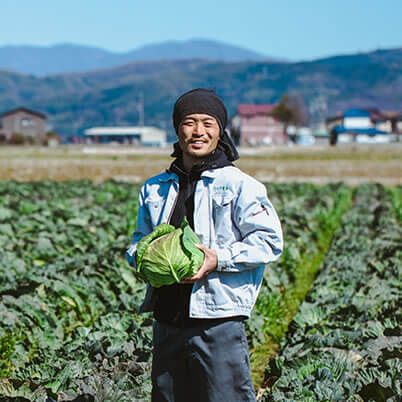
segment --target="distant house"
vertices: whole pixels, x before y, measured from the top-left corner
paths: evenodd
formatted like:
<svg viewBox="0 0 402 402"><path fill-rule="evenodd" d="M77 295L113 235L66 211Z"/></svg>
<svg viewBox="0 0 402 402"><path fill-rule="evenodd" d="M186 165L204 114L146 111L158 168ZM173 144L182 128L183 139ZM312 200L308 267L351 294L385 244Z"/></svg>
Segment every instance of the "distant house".
<svg viewBox="0 0 402 402"><path fill-rule="evenodd" d="M402 112L380 111L376 109L349 109L342 113L327 119L327 129L331 133L330 138L331 144L340 143L388 143L396 140L401 132L400 130L399 121L402 121Z"/></svg>
<svg viewBox="0 0 402 402"><path fill-rule="evenodd" d="M237 108L237 113L231 120L231 134L236 143L242 145L257 145L284 144L286 141L283 124L277 120L271 115L275 105L271 104L239 104Z"/></svg>
<svg viewBox="0 0 402 402"><path fill-rule="evenodd" d="M31 138L34 143L42 143L45 139L47 128L46 117L44 114L22 107L5 112L1 115L2 125L0 132L3 140L8 141L15 134L19 134L25 137Z"/></svg>
<svg viewBox="0 0 402 402"><path fill-rule="evenodd" d="M379 113L379 117L376 123L378 129L388 132L400 135L402 134L402 111L390 110L381 110Z"/></svg>
<svg viewBox="0 0 402 402"><path fill-rule="evenodd" d="M148 126L146 127L127 126L125 127L96 127L90 128L84 131L85 138L87 143L104 144L110 143L129 144L133 144L147 146L153 146L162 147L166 146L166 131L160 129L155 127Z"/></svg>

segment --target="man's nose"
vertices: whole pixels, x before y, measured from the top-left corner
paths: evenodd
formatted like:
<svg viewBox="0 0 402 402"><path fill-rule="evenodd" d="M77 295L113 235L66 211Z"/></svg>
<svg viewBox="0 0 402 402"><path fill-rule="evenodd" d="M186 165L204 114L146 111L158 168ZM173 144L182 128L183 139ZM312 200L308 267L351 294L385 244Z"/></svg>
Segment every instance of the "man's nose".
<svg viewBox="0 0 402 402"><path fill-rule="evenodd" d="M204 132L204 127L202 123L196 123L194 126L194 128L193 133L198 135L202 135Z"/></svg>

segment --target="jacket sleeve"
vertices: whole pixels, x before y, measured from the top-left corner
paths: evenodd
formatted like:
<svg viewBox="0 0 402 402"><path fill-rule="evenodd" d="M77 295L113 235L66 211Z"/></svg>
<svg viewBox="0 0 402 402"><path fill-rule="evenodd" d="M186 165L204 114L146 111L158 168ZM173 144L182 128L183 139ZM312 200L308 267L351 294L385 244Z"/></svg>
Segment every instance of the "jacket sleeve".
<svg viewBox="0 0 402 402"><path fill-rule="evenodd" d="M137 247L138 242L145 236L153 230L151 222L148 211L145 205L145 185L141 189L139 196L139 206L137 216L137 229L133 234L133 238L132 243L130 247L126 252L126 258L128 263L135 268L136 268L135 254Z"/></svg>
<svg viewBox="0 0 402 402"><path fill-rule="evenodd" d="M243 185L239 191L239 195L233 205L232 220L232 224L238 231L238 240L233 242L229 245L216 250L218 259L217 271L226 272L240 272L244 270L252 269L276 260L280 257L283 247L283 236L280 221L274 208L267 196L265 185L255 181L252 186L248 185Z"/></svg>

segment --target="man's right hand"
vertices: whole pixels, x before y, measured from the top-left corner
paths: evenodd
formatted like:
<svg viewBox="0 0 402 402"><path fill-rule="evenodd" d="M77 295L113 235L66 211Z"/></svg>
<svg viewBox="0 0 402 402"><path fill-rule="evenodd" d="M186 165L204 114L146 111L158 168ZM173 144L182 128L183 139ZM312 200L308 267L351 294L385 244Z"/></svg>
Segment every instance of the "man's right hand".
<svg viewBox="0 0 402 402"><path fill-rule="evenodd" d="M216 269L218 263L217 254L215 250L208 248L202 244L195 244L196 247L203 251L204 255L204 261L197 273L191 277L187 278L183 278L180 283L185 284L189 284L193 283L207 275Z"/></svg>

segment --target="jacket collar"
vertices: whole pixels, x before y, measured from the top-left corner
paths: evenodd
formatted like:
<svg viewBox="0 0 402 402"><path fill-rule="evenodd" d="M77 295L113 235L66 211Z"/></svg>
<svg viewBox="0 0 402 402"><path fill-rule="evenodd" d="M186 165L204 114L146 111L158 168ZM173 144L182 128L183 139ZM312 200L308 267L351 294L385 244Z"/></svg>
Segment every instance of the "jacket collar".
<svg viewBox="0 0 402 402"><path fill-rule="evenodd" d="M179 179L176 173L170 172L167 168L167 170L159 175L158 180L163 183L175 181L175 182L179 182Z"/></svg>

